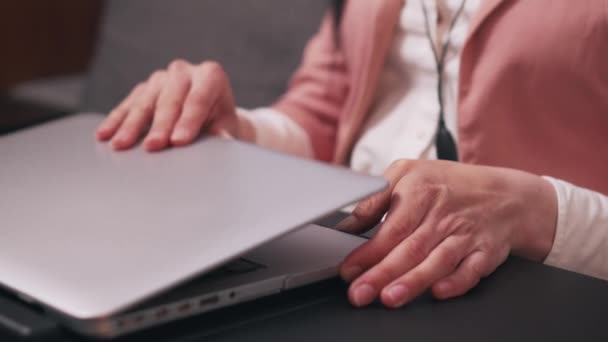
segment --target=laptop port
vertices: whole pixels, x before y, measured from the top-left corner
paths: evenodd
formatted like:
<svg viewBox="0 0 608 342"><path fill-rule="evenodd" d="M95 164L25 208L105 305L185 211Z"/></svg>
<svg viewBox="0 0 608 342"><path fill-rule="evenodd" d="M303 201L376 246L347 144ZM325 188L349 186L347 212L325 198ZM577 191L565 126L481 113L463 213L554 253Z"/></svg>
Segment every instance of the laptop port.
<svg viewBox="0 0 608 342"><path fill-rule="evenodd" d="M124 328L126 324L125 325L125 321L121 320L117 320L116 319L115 324L118 329L120 329Z"/></svg>
<svg viewBox="0 0 608 342"><path fill-rule="evenodd" d="M191 308L191 303L190 305L189 301L178 306L177 311L180 313L184 313L188 312Z"/></svg>
<svg viewBox="0 0 608 342"><path fill-rule="evenodd" d="M142 314L138 315L134 318L134 323L139 324L140 324L145 320L145 316Z"/></svg>
<svg viewBox="0 0 608 342"><path fill-rule="evenodd" d="M156 312L156 318L161 319L163 319L168 316L169 312L169 310L165 307L160 309Z"/></svg>
<svg viewBox="0 0 608 342"><path fill-rule="evenodd" d="M204 298L199 301L199 305L200 307L204 307L210 305L215 304L219 302L219 296L215 295L210 297Z"/></svg>

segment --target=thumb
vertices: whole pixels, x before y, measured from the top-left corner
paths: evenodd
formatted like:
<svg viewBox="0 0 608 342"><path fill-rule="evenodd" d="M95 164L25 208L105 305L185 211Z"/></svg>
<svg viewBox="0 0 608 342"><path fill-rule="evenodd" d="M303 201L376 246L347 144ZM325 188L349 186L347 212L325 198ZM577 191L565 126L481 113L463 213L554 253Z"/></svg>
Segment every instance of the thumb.
<svg viewBox="0 0 608 342"><path fill-rule="evenodd" d="M235 139L234 136L229 133L228 130L222 128L216 127L211 127L208 131L209 134L215 136L216 136L227 139Z"/></svg>
<svg viewBox="0 0 608 342"><path fill-rule="evenodd" d="M393 163L386 171L384 175L389 184L385 190L366 199L358 203L358 204L350 215L339 223L335 228L345 232L356 234L361 234L371 229L380 222L390 207L392 194L396 185L401 179L411 168L412 162L401 160Z"/></svg>

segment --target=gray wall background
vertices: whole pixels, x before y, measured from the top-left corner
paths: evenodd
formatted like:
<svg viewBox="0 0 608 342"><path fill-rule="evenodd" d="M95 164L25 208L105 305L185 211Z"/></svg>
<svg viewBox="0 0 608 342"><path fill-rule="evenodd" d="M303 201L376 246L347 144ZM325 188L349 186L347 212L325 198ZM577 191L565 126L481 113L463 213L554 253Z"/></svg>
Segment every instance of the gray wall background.
<svg viewBox="0 0 608 342"><path fill-rule="evenodd" d="M174 58L182 58L196 63L206 60L216 60L223 64L231 80L238 105L249 108L270 104L284 91L289 77L299 63L305 42L316 32L323 15L329 6L329 0L107 0L95 55L82 97L82 109L107 112L125 96L136 83L146 79L152 71L165 67Z"/></svg>

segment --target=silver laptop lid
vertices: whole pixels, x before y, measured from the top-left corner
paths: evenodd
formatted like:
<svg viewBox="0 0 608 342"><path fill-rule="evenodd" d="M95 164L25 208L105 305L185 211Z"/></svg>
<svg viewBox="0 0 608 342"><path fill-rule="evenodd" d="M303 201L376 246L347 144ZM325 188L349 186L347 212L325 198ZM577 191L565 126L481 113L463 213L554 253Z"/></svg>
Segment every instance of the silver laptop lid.
<svg viewBox="0 0 608 342"><path fill-rule="evenodd" d="M99 115L82 114L0 138L0 284L23 295L75 318L86 319L108 316L215 267L266 242L384 188L385 180L354 173L348 170L290 157L250 145L216 138L206 138L189 147L150 154L140 148L118 153L111 151L108 145L94 141L92 132L101 119Z"/></svg>

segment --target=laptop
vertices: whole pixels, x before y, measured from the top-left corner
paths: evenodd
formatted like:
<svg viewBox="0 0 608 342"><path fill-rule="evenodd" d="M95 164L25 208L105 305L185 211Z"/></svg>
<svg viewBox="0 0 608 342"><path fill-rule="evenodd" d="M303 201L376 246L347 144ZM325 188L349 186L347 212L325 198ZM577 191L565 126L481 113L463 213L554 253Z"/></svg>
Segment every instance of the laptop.
<svg viewBox="0 0 608 342"><path fill-rule="evenodd" d="M335 276L339 264L347 254L365 241L361 238L309 223L385 188L384 179L355 173L347 169L292 157L240 142L210 137L201 139L190 146L150 154L140 148L116 153L107 144L96 142L91 134L103 117L95 114L79 114L0 138L0 214L0 286L25 302L40 308L63 325L78 333L99 338L111 338L186 317L289 290Z"/></svg>

